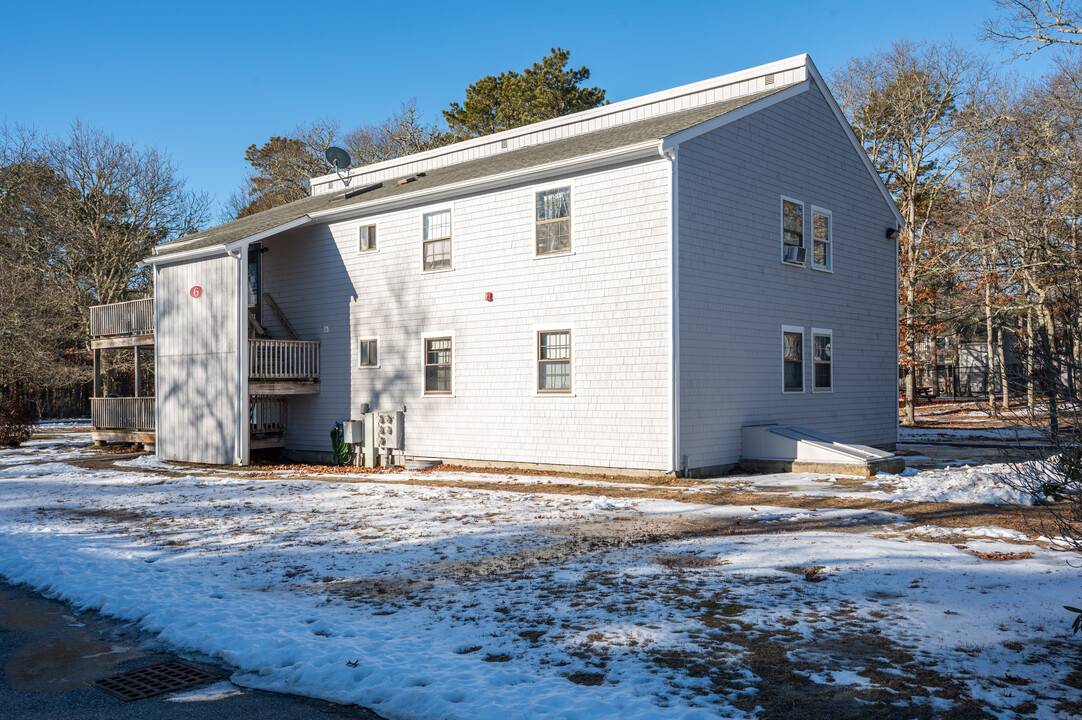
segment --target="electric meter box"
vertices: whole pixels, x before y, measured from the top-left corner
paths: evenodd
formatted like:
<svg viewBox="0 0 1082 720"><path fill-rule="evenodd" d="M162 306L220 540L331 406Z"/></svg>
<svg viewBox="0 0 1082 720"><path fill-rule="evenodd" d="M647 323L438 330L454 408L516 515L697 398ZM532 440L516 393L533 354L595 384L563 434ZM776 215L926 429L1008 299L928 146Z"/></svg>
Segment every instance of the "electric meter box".
<svg viewBox="0 0 1082 720"><path fill-rule="evenodd" d="M359 445L363 444L363 421L353 420L343 421L343 443L350 444Z"/></svg>

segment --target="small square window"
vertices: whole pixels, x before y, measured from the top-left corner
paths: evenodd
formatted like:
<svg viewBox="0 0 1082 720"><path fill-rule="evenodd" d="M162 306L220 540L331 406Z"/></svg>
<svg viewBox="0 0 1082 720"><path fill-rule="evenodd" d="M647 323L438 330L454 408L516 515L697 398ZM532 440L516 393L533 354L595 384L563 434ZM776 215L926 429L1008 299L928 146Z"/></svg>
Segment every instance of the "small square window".
<svg viewBox="0 0 1082 720"><path fill-rule="evenodd" d="M802 392L804 388L803 383L803 331L783 331L783 387L785 392Z"/></svg>
<svg viewBox="0 0 1082 720"><path fill-rule="evenodd" d="M535 196L535 253L539 256L569 252L571 239L570 212L570 187L561 188L537 192Z"/></svg>
<svg viewBox="0 0 1082 720"><path fill-rule="evenodd" d="M570 330L538 332L538 391L544 393L569 393L571 389L571 359Z"/></svg>
<svg viewBox="0 0 1082 720"><path fill-rule="evenodd" d="M373 367L378 365L378 341L375 339L367 339L359 341L359 365L362 367Z"/></svg>
<svg viewBox="0 0 1082 720"><path fill-rule="evenodd" d="M376 225L367 225L359 227L359 252L369 252L377 249L376 242Z"/></svg>
<svg viewBox="0 0 1082 720"><path fill-rule="evenodd" d="M451 377L452 363L452 340L449 336L441 338L430 338L425 340L425 375L424 388L425 394L450 394L452 389Z"/></svg>
<svg viewBox="0 0 1082 720"><path fill-rule="evenodd" d="M451 268L451 210L444 210L423 214L423 267L424 271Z"/></svg>

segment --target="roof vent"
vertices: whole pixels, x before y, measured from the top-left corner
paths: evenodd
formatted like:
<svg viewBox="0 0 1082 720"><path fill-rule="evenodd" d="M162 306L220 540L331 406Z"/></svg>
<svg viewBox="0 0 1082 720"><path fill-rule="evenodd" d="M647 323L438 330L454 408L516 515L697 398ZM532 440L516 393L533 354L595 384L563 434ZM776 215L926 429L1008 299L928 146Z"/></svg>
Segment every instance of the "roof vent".
<svg viewBox="0 0 1082 720"><path fill-rule="evenodd" d="M403 185L408 183L413 182L426 175L426 172L420 172L413 175L401 178L397 180L397 185Z"/></svg>
<svg viewBox="0 0 1082 720"><path fill-rule="evenodd" d="M765 75L764 84L768 86L775 84L775 74Z"/></svg>
<svg viewBox="0 0 1082 720"><path fill-rule="evenodd" d="M342 195L343 199L349 199L379 188L383 186L383 182L378 182L373 184L348 191Z"/></svg>

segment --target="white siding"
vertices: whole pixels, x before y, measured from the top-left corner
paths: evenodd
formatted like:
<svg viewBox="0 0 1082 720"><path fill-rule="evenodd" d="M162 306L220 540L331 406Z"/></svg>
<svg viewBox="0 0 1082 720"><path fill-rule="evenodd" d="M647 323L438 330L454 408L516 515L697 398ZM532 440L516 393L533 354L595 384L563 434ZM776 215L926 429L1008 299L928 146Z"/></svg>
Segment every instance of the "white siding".
<svg viewBox="0 0 1082 720"><path fill-rule="evenodd" d="M322 393L316 398L291 398L287 447L298 450L327 452L332 423L357 415L363 402L378 410L406 406L404 436L407 453L415 456L665 470L669 465L668 312L668 166L661 158L462 198L452 202L284 234L265 243L263 283L302 339L322 340ZM534 190L572 183L573 255L534 259ZM539 327L572 329L574 396L536 395L536 331ZM452 271L421 273L421 213L447 207L453 209ZM454 397L423 396L423 336L443 332L454 333ZM380 368L357 368L357 340L379 336ZM379 252L357 253L357 227L376 222ZM280 329L264 310L268 328L280 338Z"/></svg>
<svg viewBox="0 0 1082 720"><path fill-rule="evenodd" d="M769 422L807 426L860 444L896 443L896 243L884 238L885 229L897 222L815 85L811 90L681 145L679 152L681 451L692 469L736 462L740 455L740 426ZM833 211L833 274L780 263L780 197L784 195L805 202L805 241L811 261L811 205ZM782 325L804 326L805 393L782 394ZM833 330L834 393L812 393L811 327Z"/></svg>
<svg viewBox="0 0 1082 720"><path fill-rule="evenodd" d="M162 459L212 463L232 463L234 459L236 423L237 340L237 259L225 256L159 267L155 298L156 324L156 391L158 419L156 442L157 453ZM203 288L202 296L194 299L189 292L194 285Z"/></svg>

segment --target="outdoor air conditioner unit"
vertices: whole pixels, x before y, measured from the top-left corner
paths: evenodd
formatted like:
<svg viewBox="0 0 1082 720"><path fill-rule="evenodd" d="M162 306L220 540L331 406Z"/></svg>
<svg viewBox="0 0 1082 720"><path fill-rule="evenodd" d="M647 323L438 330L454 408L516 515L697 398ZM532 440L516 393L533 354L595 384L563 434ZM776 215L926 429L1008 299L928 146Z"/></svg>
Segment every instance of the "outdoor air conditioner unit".
<svg viewBox="0 0 1082 720"><path fill-rule="evenodd" d="M796 264L804 264L806 256L806 248L797 246L788 245L784 246L783 257L784 262Z"/></svg>

